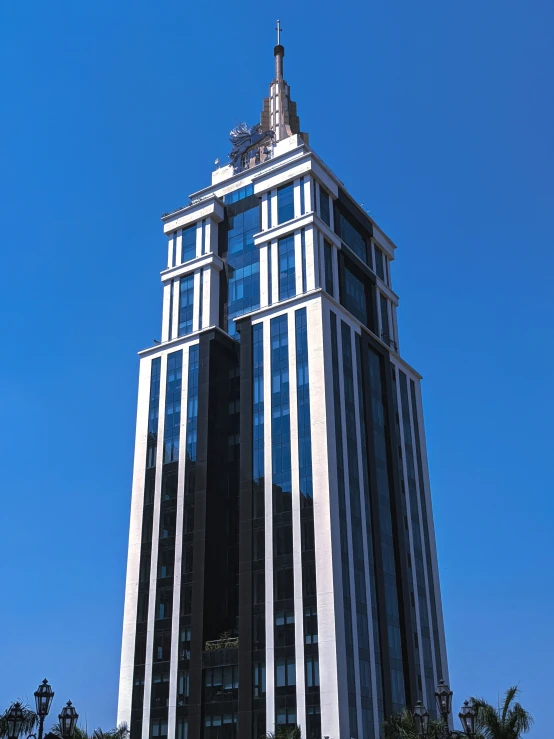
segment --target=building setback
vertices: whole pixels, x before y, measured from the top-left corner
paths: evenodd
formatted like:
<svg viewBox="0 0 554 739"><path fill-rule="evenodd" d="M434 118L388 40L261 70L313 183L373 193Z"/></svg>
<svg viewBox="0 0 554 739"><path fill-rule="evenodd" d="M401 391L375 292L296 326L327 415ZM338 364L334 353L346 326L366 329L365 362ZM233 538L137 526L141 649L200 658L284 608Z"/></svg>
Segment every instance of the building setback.
<svg viewBox="0 0 554 739"><path fill-rule="evenodd" d="M284 47L275 46L276 73L258 125L233 129L231 163L213 171L211 185L190 196L190 204L161 218L168 241L167 269L162 272L163 298L161 343L141 352L118 719L130 724L132 739L256 739L279 724L300 724L306 739L377 739L384 716L420 700L431 707L436 682L448 676L422 412L420 375L401 359L391 269L395 246L309 146L283 75Z"/></svg>

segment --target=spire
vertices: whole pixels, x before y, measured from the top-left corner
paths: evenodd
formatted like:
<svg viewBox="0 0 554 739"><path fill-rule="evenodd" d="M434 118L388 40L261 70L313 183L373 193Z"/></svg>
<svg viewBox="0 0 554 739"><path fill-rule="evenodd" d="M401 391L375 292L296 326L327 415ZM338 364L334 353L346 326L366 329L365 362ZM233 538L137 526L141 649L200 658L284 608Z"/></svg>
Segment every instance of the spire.
<svg viewBox="0 0 554 739"><path fill-rule="evenodd" d="M299 118L297 114L296 103L290 99L290 89L283 77L283 63L285 51L281 41L281 34L283 30L279 19L277 22L276 29L277 33L277 44L274 48L275 66L275 78L270 85L269 97L264 99L263 110L261 116L261 126L264 131L273 130L276 142L286 138L291 135L298 134L308 143L308 135L301 132Z"/></svg>

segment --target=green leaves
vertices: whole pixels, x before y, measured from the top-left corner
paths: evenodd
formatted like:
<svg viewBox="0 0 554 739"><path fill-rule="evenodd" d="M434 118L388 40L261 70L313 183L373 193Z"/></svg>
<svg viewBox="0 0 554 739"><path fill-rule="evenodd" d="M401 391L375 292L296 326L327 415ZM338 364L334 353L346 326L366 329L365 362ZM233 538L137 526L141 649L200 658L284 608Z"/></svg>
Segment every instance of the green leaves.
<svg viewBox="0 0 554 739"><path fill-rule="evenodd" d="M22 733L26 736L31 733L38 724L38 715L20 700L22 710L24 715L24 721L22 729ZM8 736L7 721L7 716L11 707L11 705L4 713L0 714L0 739L4 739Z"/></svg>
<svg viewBox="0 0 554 739"><path fill-rule="evenodd" d="M512 686L506 691L502 703L497 709L481 698L472 698L471 702L478 709L477 720L477 728L484 739L519 739L524 734L529 732L533 723L533 719L530 713L523 708L519 703L514 701L520 691L517 686Z"/></svg>

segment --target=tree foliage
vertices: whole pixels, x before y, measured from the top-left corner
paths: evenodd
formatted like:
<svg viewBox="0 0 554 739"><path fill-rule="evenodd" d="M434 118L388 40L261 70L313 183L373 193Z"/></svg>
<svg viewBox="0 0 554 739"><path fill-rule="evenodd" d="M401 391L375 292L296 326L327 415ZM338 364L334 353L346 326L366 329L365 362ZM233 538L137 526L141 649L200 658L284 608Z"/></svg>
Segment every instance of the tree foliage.
<svg viewBox="0 0 554 739"><path fill-rule="evenodd" d="M279 725L275 732L270 732L264 735L261 739L302 739L301 729L298 725L290 726Z"/></svg>
<svg viewBox="0 0 554 739"><path fill-rule="evenodd" d="M385 739L419 739L415 723L411 712L407 707L400 712L393 714L383 722L383 726ZM445 728L445 723L441 720L429 720L428 739L443 739Z"/></svg>
<svg viewBox="0 0 554 739"><path fill-rule="evenodd" d="M31 733L38 724L38 717L36 713L21 701L20 702L24 717L22 732L26 736ZM0 739L4 739L8 737L8 732L7 717L11 707L11 705L4 713L0 714Z"/></svg>
<svg viewBox="0 0 554 739"><path fill-rule="evenodd" d="M518 686L512 686L506 692L500 705L496 708L481 698L472 698L471 702L477 709L477 730L482 739L518 739L524 734L530 731L533 721L531 714L522 707L520 703L515 700L520 692Z"/></svg>

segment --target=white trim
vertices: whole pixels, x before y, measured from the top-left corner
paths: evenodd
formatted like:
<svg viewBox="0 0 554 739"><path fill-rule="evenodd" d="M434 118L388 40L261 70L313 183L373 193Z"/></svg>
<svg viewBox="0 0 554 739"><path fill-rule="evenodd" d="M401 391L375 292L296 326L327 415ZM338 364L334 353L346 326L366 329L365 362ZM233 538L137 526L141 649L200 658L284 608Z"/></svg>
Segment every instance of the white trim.
<svg viewBox="0 0 554 739"><path fill-rule="evenodd" d="M271 375L271 346L270 321L263 321L263 375L264 397L264 506L265 528L265 613L266 647L266 726L268 732L275 730L275 666L274 643L274 612L273 589L273 499L272 490L273 486L272 457L272 432L271 423L272 413L271 402L272 398Z"/></svg>
<svg viewBox="0 0 554 739"><path fill-rule="evenodd" d="M152 679L153 669L153 643L154 635L157 577L157 565L159 538L162 466L163 466L165 407L167 375L167 363L168 351L161 355L158 429L153 516L153 524L151 546L151 559L149 593L145 668L144 687L143 710L142 739L149 739Z"/></svg>
<svg viewBox="0 0 554 739"><path fill-rule="evenodd" d="M140 361L135 439L135 447L128 548L121 656L117 719L117 723L125 722L130 725L133 689L135 644L137 621L138 590L141 548L146 459L148 417L149 413L152 360Z"/></svg>

